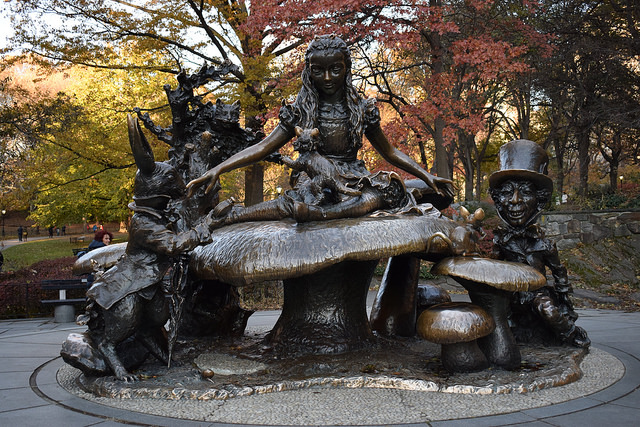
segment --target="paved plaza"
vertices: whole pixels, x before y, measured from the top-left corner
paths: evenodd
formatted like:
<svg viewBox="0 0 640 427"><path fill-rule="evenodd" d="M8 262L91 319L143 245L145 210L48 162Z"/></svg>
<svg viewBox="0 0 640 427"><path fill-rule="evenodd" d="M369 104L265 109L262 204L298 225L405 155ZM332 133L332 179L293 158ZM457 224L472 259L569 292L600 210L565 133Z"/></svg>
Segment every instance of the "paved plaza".
<svg viewBox="0 0 640 427"><path fill-rule="evenodd" d="M56 374L64 364L59 357L61 343L69 333L85 330L72 323L56 324L50 318L0 321L0 426L66 426L151 425L165 426L182 425L368 425L496 426L507 425L542 426L636 426L640 417L640 314L605 310L579 310L579 324L587 330L593 342L594 355L606 355L603 366L595 366L588 388L582 391L580 382L524 395L474 396L460 394L371 389L328 389L287 391L220 402L210 402L213 414L219 414L223 423L187 421L175 417L180 415L180 408L168 406L166 416L152 415L101 404L95 401L88 401L68 392L59 385ZM257 312L250 320L249 328L265 328L275 323L279 311ZM621 372L613 384L599 391L589 391L601 374L604 382L609 370Z"/></svg>

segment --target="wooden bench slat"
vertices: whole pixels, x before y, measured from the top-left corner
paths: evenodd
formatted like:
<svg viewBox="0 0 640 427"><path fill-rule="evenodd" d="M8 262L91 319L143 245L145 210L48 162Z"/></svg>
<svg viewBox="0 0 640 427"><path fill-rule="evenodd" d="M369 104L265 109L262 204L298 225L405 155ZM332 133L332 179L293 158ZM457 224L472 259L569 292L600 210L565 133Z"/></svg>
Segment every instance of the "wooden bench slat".
<svg viewBox="0 0 640 427"><path fill-rule="evenodd" d="M82 284L78 284L56 285L44 285L46 284L41 285L41 289L44 290L63 290L84 289L88 289L90 285L88 283L84 283Z"/></svg>
<svg viewBox="0 0 640 427"><path fill-rule="evenodd" d="M78 278L79 279L52 279L44 280L39 283L42 283L48 285L64 285L68 283L88 283L88 281L86 278L82 279Z"/></svg>
<svg viewBox="0 0 640 427"><path fill-rule="evenodd" d="M75 298L77 299L51 300L41 300L41 303L46 304L55 304L59 305L70 304L68 305L75 304L84 303L86 302L86 298Z"/></svg>

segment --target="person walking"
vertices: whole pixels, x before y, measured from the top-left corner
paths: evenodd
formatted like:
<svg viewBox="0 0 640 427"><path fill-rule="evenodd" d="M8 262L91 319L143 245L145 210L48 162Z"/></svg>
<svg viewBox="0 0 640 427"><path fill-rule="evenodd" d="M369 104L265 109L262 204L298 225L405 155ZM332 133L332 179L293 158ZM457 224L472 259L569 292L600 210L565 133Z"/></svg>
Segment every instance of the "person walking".
<svg viewBox="0 0 640 427"><path fill-rule="evenodd" d="M23 229L22 225L20 225L17 230L18 238L19 241L21 242L23 239Z"/></svg>

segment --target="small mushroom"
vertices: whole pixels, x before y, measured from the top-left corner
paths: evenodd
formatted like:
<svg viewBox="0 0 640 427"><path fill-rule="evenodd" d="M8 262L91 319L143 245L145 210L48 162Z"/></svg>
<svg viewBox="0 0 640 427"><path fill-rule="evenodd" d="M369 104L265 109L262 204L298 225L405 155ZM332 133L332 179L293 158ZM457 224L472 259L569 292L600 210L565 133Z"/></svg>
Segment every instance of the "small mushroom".
<svg viewBox="0 0 640 427"><path fill-rule="evenodd" d="M476 372L487 368L489 363L485 355L479 348L476 340L490 334L495 328L495 323L492 317L481 308L473 304L462 302L451 302L435 305L422 312L417 323L417 331L422 338L435 343L441 344L441 360L445 368L451 372Z"/></svg>
<svg viewBox="0 0 640 427"><path fill-rule="evenodd" d="M518 368L521 361L521 355L508 323L508 311L511 295L517 291L533 291L545 285L546 277L533 268L525 264L474 257L453 257L444 259L432 268L433 274L447 275L451 276L467 289L471 301L485 310L493 317L496 327L492 333L483 338L479 339L478 344L491 364L510 370Z"/></svg>

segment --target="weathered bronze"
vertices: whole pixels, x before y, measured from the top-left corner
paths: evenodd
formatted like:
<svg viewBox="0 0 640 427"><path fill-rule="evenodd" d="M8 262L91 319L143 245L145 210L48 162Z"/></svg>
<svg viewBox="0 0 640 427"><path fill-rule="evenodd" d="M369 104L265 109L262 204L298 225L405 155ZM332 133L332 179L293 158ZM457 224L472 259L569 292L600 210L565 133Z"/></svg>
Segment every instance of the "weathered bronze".
<svg viewBox="0 0 640 427"><path fill-rule="evenodd" d="M569 297L572 289L568 281L566 269L560 261L555 244L545 237L544 232L536 223L543 209L549 203L553 187L552 181L547 175L548 156L544 149L532 141L526 140L514 140L502 146L499 155L501 169L490 176L490 193L495 203L498 214L503 221L504 225L495 230L494 245L494 257L502 259L529 264L544 275L548 266L554 278L554 284L545 286L535 291L520 291L515 294L511 304L511 317L514 333L518 340L528 342L561 343L587 348L591 343L585 331L574 324L578 316Z"/></svg>
<svg viewBox="0 0 640 427"><path fill-rule="evenodd" d="M130 227L130 239L123 257L112 267L97 278L86 294L90 302L84 315L79 316L79 323L88 325L88 330L81 339L76 334L64 342L61 354L66 361L91 375L112 372L118 379L128 381L137 379L128 370L121 358L120 352L124 351L125 357L134 352L131 347L139 344L156 357L166 363L170 362L170 348L162 328L170 317L161 280L172 266L174 271L178 271L179 257L198 245L210 241L209 227L213 223L208 215L194 228L179 232L181 201L184 197L186 190L184 182L174 167L166 163L155 162L153 153L136 121L129 116L128 121L131 146L138 168L134 188L134 202L129 206L134 212ZM135 358L133 365L141 362L140 358ZM173 334L178 319L174 318Z"/></svg>
<svg viewBox="0 0 640 427"><path fill-rule="evenodd" d="M436 305L425 310L418 318L417 327L418 333L422 338L441 345L441 360L445 368L451 372L476 372L490 367L486 356L479 348L476 340L484 337L491 333L496 327L494 320L488 313L478 306L468 303L450 302Z"/></svg>
<svg viewBox="0 0 640 427"><path fill-rule="evenodd" d="M370 173L356 156L362 145L362 135L366 136L373 146L390 163L420 178L431 188L431 192L446 197L452 197L452 181L432 176L407 155L394 148L381 130L379 112L372 99L362 99L351 82L351 57L346 43L335 36L316 37L307 49L302 77L303 86L293 104L283 106L280 112L280 123L273 132L260 142L240 152L206 172L202 177L193 180L188 184L191 194L206 183L208 193L214 188L221 174L259 161L274 153L296 135L296 126L308 130L310 138L312 129L318 129L311 144L299 143L296 148L302 152L291 181L294 188L278 199L246 208L235 208L225 219L224 224L249 221L293 218L300 222L363 216L379 209L399 209L415 203L397 174L388 172ZM309 144L314 150L306 149ZM318 176L322 182L319 188Z"/></svg>
<svg viewBox="0 0 640 427"><path fill-rule="evenodd" d="M380 287L375 299L371 313L370 320L373 330L381 335L410 337L415 335L415 326L418 313L417 300L417 292L420 264L420 259L411 255L405 255L398 257L393 257L389 259ZM465 223L457 224L446 232L436 232L429 238L426 253L431 252L431 246L435 246L435 242L445 245L455 255L472 255L478 253L477 242L482 233L481 223L484 218L484 211L480 208L472 215L462 206L460 214Z"/></svg>
<svg viewBox="0 0 640 427"><path fill-rule="evenodd" d="M587 335L573 323L576 316L566 294L566 274L557 261L557 251L539 234L529 233L551 189L541 156L526 140L508 144L501 151L501 170L491 176L492 196L507 227L496 232L496 244L503 261L475 258L484 212L460 210L464 221L461 225L441 216L439 210L452 202L452 181L432 176L408 156L393 147L382 132L379 112L373 101L361 98L351 82L351 60L347 44L335 36L319 36L310 44L306 54L301 89L294 103L282 105L278 127L268 137L239 126L239 104L203 102L193 89L234 70L230 63L218 68L204 67L194 75L179 74L177 90L165 87L174 119L169 128L158 127L138 109L138 116L152 133L171 146L168 162L157 162L136 120L128 118L131 146L138 168L129 243L90 253L76 262L75 273L98 271L97 278L87 295L91 301L79 322L89 325L87 333L70 335L61 352L64 359L88 375L112 375L127 382L137 378L129 372L150 354L169 365L177 335L242 335L250 312L239 307L237 287L268 280L284 281L284 303L281 316L259 351L277 358L354 352L382 339L375 335L414 337L416 329L420 259L438 261L433 272L452 276L466 287L475 305L450 303L428 308L419 317L417 329L422 337L442 344L443 365L452 372L476 371L491 365L513 370L520 365L520 353L508 324L509 303L514 292L519 297L515 312L538 316L560 339L588 347ZM218 202L219 175L266 159L281 162L291 168L291 189L275 199L248 207L239 206L233 199ZM371 173L357 157L364 135L388 162L420 179L405 182L394 172ZM369 320L366 313L366 296L374 270L380 258L390 259ZM554 291L534 291L545 284L544 268L549 265L557 281ZM296 159L279 156L278 150L295 137ZM530 319L513 317L520 327ZM168 340L162 328L169 322Z"/></svg>
<svg viewBox="0 0 640 427"><path fill-rule="evenodd" d="M453 257L444 259L432 267L432 273L452 276L467 289L470 298L473 303L481 307L492 316L495 322L495 330L485 337L478 340L479 345L491 364L506 369L517 369L520 365L521 355L508 323L509 303L514 292L521 290L537 289L543 286L546 281L543 275L530 266L518 263L474 257Z"/></svg>
<svg viewBox="0 0 640 427"><path fill-rule="evenodd" d="M442 208L452 201L451 181L430 175L408 156L394 148L381 130L379 112L373 101L361 98L351 83L351 60L347 44L336 36L320 36L309 45L302 77L303 85L294 104L284 104L280 111L280 123L273 132L262 141L234 155L187 185L192 193L207 183L206 193L213 190L220 174L261 160L270 155L298 135L293 147L300 153L296 160L282 158L283 162L293 168L291 179L292 188L276 199L249 207L233 206L220 212L220 226L256 221L278 221L289 217L300 223L362 217L378 210L385 210L387 214L414 213L433 210L432 206L421 208L416 201L437 203ZM296 277L285 280L285 303L283 318L276 329L289 331L272 333L272 341L282 343L286 335L291 342L295 336L305 336L304 341L309 344L309 335L321 337L323 333L309 334L308 329L296 331L299 327L289 314L302 310L309 319L318 317L321 310L331 310L345 302L338 292L326 292L335 296L323 299L322 309L308 302L292 311L288 306L296 303L286 295L293 293L293 288L315 283L314 274L327 275L349 287L346 271L337 276L334 270L339 261L331 252L338 251L353 251L358 243L344 238L344 230L340 229L342 242L335 247L326 247L309 255L322 261L327 270L314 272L307 278L289 287L289 281L297 279L303 271L295 270ZM392 164L420 178L421 183L412 183L409 187L393 172L370 173L357 157L364 134L374 147ZM408 322L411 334L415 334L415 306L417 276L406 280L400 285L411 297ZM374 242L372 251L359 255L355 260L368 264L379 257L379 247L389 240L389 233ZM263 265L258 259L269 251L231 251L231 246L227 250L234 260L238 257ZM249 278L270 276L267 272L272 268L288 263L287 257L295 256L287 251L287 256L270 265L264 270L257 269ZM408 305L395 298L383 312L407 311L400 305ZM449 236L452 222L446 221L434 232ZM341 330L365 330L347 319ZM358 292L358 310L362 312L364 292ZM400 243L388 256L403 255ZM336 342L343 338L335 337L334 352L346 347ZM373 234L357 236L358 241L373 239ZM308 247L294 246L298 252L306 255ZM314 347L329 348L323 343L308 345L311 352ZM301 236L309 241L298 227L294 242ZM323 228L340 227L339 223L327 223ZM264 242L261 234L258 245L271 246L270 242ZM370 273L362 271L359 276L370 278ZM363 332L359 336L364 339L371 332ZM432 235L417 234L420 240ZM359 233L367 229L362 221ZM233 270L242 264L235 262ZM226 227L219 231L226 234Z"/></svg>

